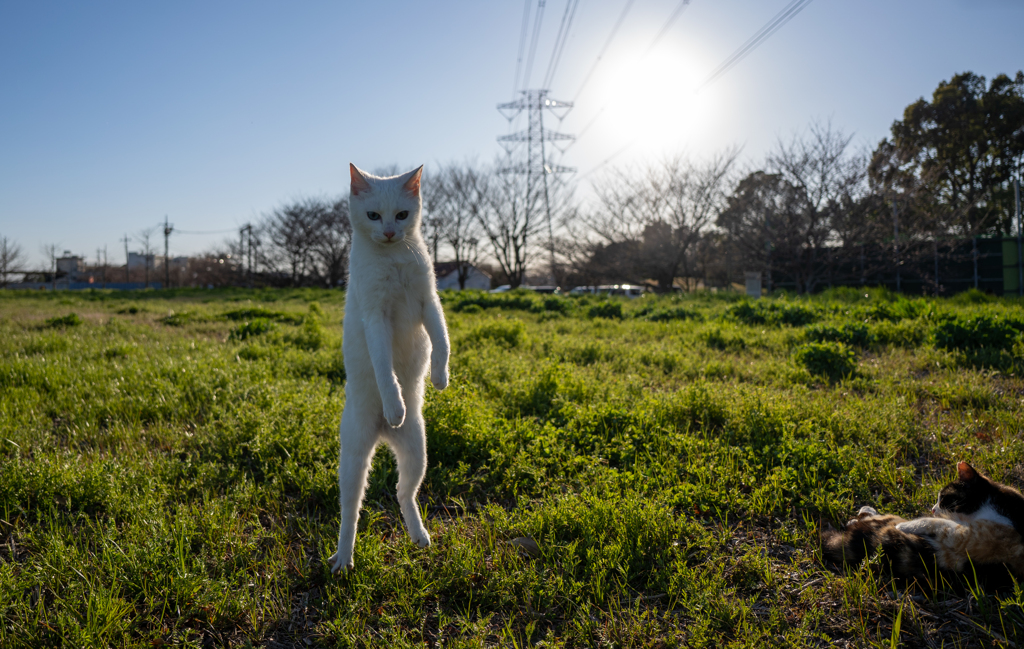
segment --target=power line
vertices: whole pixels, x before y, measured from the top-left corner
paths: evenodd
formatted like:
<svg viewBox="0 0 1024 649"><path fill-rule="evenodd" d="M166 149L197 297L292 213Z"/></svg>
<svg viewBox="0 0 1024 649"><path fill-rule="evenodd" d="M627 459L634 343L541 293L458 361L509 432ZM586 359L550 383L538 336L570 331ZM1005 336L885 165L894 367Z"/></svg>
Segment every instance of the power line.
<svg viewBox="0 0 1024 649"><path fill-rule="evenodd" d="M230 232L233 233L237 231L233 227L232 229L212 231L188 231L177 229L174 230L178 234L203 235L214 234L221 234Z"/></svg>
<svg viewBox="0 0 1024 649"><path fill-rule="evenodd" d="M675 22L684 9L690 4L691 0L681 0L670 15L641 58L641 64L651 52L655 46ZM566 150L576 143L591 126L598 120L610 103L611 100L605 103L594 117L584 127L574 141L567 146ZM606 48L617 30L629 9L631 0L626 6L608 41L606 42L605 47ZM584 85L589 78L590 73L585 80ZM598 62L603 53L603 49L601 54L598 58ZM582 91L582 86L577 95Z"/></svg>
<svg viewBox="0 0 1024 649"><path fill-rule="evenodd" d="M529 21L531 0L525 0L524 5L524 11L521 30L520 40L518 50L517 61L513 87L512 98L515 98L518 87L519 80Z"/></svg>
<svg viewBox="0 0 1024 649"><path fill-rule="evenodd" d="M579 0L567 0L565 12L562 19L552 52L552 56L549 65L542 87L549 89L566 43Z"/></svg>
<svg viewBox="0 0 1024 649"><path fill-rule="evenodd" d="M538 6L535 15L534 25L525 73L522 84L524 88L528 87L540 32L546 0L538 0Z"/></svg>
<svg viewBox="0 0 1024 649"><path fill-rule="evenodd" d="M804 8L814 0L793 0L785 7L709 74L697 89L699 91L723 75L777 31Z"/></svg>
<svg viewBox="0 0 1024 649"><path fill-rule="evenodd" d="M586 172L580 175L579 178L581 179L586 177L598 170L610 162L615 158L635 144L635 140L626 144L610 156Z"/></svg>
<svg viewBox="0 0 1024 649"><path fill-rule="evenodd" d="M635 0L627 0L624 7L609 36L599 52L597 57L587 74L584 80L573 99L573 103L576 101L589 81L593 73L596 69L625 19L634 1Z"/></svg>
<svg viewBox="0 0 1024 649"><path fill-rule="evenodd" d="M669 29L685 8L689 5L691 0L681 0L681 1L663 26L661 30L651 43L647 51L648 54L663 36L667 33Z"/></svg>

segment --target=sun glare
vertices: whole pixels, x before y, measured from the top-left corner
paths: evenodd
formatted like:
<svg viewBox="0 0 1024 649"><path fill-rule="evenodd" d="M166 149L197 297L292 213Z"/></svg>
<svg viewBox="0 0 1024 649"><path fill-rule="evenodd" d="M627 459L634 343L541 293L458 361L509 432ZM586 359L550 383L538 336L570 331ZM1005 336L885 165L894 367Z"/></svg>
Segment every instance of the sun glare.
<svg viewBox="0 0 1024 649"><path fill-rule="evenodd" d="M696 90L702 80L703 67L693 53L674 44L666 43L649 50L646 43L629 49L630 54L619 57L606 69L590 97L580 98L592 105L594 113L601 111L592 126L594 138L602 141L602 148L612 151L628 146L632 157L646 158L689 149L706 141L708 132L717 128L717 99L720 93Z"/></svg>

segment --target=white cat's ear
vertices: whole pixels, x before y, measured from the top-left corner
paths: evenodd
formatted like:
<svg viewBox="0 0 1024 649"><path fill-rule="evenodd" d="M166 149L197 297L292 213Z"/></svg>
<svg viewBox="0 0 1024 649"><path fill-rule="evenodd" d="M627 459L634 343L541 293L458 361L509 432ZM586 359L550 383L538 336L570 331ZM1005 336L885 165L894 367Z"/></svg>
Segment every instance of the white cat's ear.
<svg viewBox="0 0 1024 649"><path fill-rule="evenodd" d="M958 477L965 482L975 479L977 476L977 471L966 462L962 461L957 464Z"/></svg>
<svg viewBox="0 0 1024 649"><path fill-rule="evenodd" d="M408 177L403 184L403 189L413 197L418 197L420 193L420 184L423 167L422 165L408 174Z"/></svg>
<svg viewBox="0 0 1024 649"><path fill-rule="evenodd" d="M351 187L351 195L356 196L365 193L370 192L372 188L361 171L353 164L350 163Z"/></svg>

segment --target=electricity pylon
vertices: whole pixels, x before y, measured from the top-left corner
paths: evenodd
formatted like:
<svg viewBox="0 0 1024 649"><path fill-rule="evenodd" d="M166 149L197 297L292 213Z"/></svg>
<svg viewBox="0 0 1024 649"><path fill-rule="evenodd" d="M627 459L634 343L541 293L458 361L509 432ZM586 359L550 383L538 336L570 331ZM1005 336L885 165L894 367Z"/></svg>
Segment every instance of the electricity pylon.
<svg viewBox="0 0 1024 649"><path fill-rule="evenodd" d="M508 163L498 169L499 173L509 173L526 176L526 205L530 206L530 195L538 178L542 181L549 240L549 248L552 280L557 283L553 231L548 182L548 175L575 172L575 168L555 164L549 161L546 143L572 142L576 136L545 129L543 118L545 110L551 111L560 121L572 109L573 103L548 98L548 89L521 90L521 99L497 105L498 109L510 122L523 111L527 111L528 120L527 129L497 138L508 154ZM513 161L513 153L520 149L525 142L525 160Z"/></svg>

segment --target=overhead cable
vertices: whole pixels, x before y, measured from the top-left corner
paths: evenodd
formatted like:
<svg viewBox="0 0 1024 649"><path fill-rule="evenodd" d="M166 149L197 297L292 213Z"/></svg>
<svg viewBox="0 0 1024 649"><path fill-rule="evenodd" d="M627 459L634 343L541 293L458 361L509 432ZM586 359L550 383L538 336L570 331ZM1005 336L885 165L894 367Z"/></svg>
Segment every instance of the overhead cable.
<svg viewBox="0 0 1024 649"><path fill-rule="evenodd" d="M634 1L635 0L627 0L624 7L615 24L608 38L602 47L598 55L573 99L573 103L576 101L586 86L595 70L598 66L607 50L625 19Z"/></svg>
<svg viewBox="0 0 1024 649"><path fill-rule="evenodd" d="M699 91L722 76L783 26L804 8L814 0L793 0L762 27L739 48L709 74L697 89Z"/></svg>
<svg viewBox="0 0 1024 649"><path fill-rule="evenodd" d="M556 39L548 69L541 87L547 89L552 82L563 51L565 46L574 16L580 0L567 0L566 5L566 9L562 19Z"/></svg>

